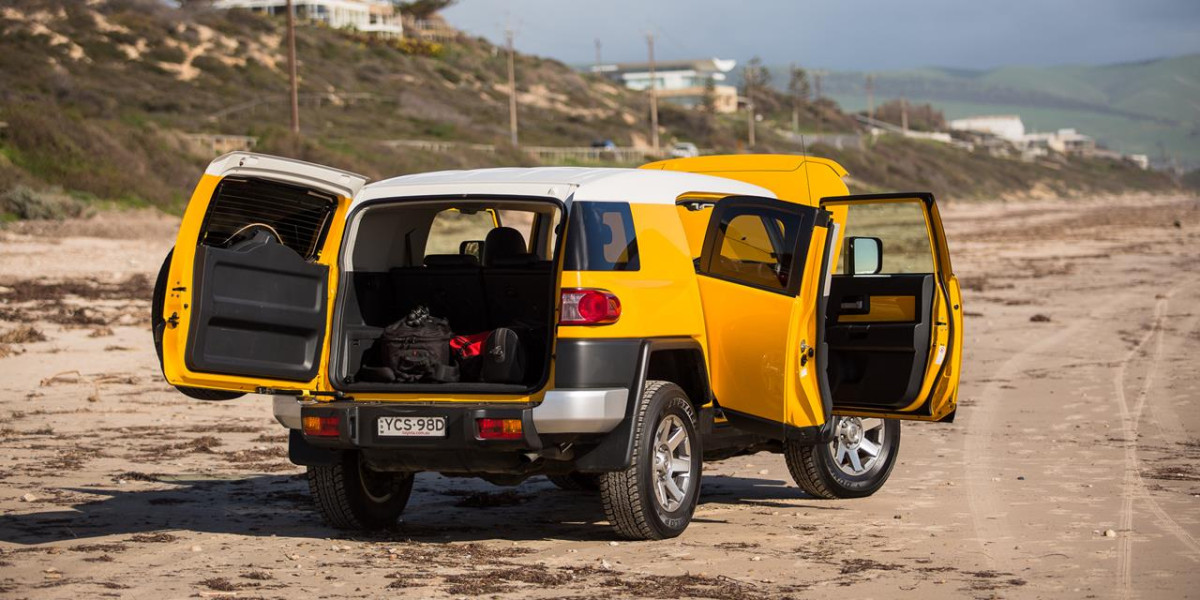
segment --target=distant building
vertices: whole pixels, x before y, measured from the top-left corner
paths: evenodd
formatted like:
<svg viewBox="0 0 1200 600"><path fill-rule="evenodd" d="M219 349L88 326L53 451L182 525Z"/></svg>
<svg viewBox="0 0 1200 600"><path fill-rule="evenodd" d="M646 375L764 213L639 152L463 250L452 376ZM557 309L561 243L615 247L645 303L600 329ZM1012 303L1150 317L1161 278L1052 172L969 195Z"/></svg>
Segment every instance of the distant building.
<svg viewBox="0 0 1200 600"><path fill-rule="evenodd" d="M1090 156L1096 152L1096 144L1094 139L1089 136L1078 133L1075 129L1060 129L1055 132L1047 133L1034 133L1025 135L1021 142L1028 148L1044 148L1067 155Z"/></svg>
<svg viewBox="0 0 1200 600"><path fill-rule="evenodd" d="M390 0L292 0L297 18L324 23L334 28L355 30L387 37L402 37L403 27L399 14ZM214 0L213 5L218 8L243 8L272 15L286 15L287 0Z"/></svg>
<svg viewBox="0 0 1200 600"><path fill-rule="evenodd" d="M738 96L736 86L721 84L727 79L726 74L736 67L736 60L711 59L655 62L655 85L657 96L665 101L692 108L703 106L706 84L711 79L713 83L714 103L717 112L730 113L737 111ZM650 63L619 63L593 66L591 72L601 74L633 90L647 90L651 88Z"/></svg>
<svg viewBox="0 0 1200 600"><path fill-rule="evenodd" d="M977 116L951 120L949 126L951 130L968 131L990 134L1016 143L1021 141L1025 136L1025 127L1020 117L1016 115L990 115L988 116Z"/></svg>

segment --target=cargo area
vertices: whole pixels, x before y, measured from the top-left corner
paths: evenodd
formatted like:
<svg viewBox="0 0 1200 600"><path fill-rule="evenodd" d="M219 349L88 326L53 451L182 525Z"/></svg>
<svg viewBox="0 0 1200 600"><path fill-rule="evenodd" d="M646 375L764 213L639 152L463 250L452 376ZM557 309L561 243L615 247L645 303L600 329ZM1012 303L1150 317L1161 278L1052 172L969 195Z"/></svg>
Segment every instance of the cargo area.
<svg viewBox="0 0 1200 600"><path fill-rule="evenodd" d="M370 205L355 213L347 225L333 334L332 373L335 387L346 391L466 393L523 393L538 390L548 379L555 314L558 244L563 222L560 204L549 200L497 199L445 200L404 200ZM475 341L477 352L487 351L487 337L507 329L506 337L515 337L522 363L504 373L478 368L477 359L458 360L453 352L450 359L457 372L451 381L428 377L415 381L390 381L385 365L390 358L383 337L385 329L423 306L434 319L445 319L453 336L466 336Z"/></svg>

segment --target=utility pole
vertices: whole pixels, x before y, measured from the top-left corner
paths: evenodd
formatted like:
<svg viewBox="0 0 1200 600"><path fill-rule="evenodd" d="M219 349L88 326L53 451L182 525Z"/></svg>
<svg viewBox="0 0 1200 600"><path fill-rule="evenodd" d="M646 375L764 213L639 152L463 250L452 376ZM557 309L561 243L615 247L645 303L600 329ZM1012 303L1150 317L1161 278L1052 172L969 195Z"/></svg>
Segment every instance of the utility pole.
<svg viewBox="0 0 1200 600"><path fill-rule="evenodd" d="M602 41L597 37L594 41L595 47L595 65L598 69L602 64Z"/></svg>
<svg viewBox="0 0 1200 600"><path fill-rule="evenodd" d="M294 13L292 0L287 0L287 6L288 53L289 61L290 84L291 130L293 134L299 135L300 131L298 100L298 85Z"/></svg>
<svg viewBox="0 0 1200 600"><path fill-rule="evenodd" d="M792 112L792 133L798 133L799 129L799 103L796 89L790 89L791 94ZM794 62L789 65L789 83L796 79L796 66Z"/></svg>
<svg viewBox="0 0 1200 600"><path fill-rule="evenodd" d="M823 114L820 103L822 97L821 86L822 77L828 73L826 70L814 70L812 72L814 79L815 100L814 100L818 134L822 132Z"/></svg>
<svg viewBox="0 0 1200 600"><path fill-rule="evenodd" d="M869 72L866 76L866 90L868 109L868 116L870 119L874 119L874 85L875 75Z"/></svg>
<svg viewBox="0 0 1200 600"><path fill-rule="evenodd" d="M514 148L518 146L517 96L515 76L515 64L514 33L511 28L506 28L505 34L508 53L508 82L510 94L509 104L510 128L511 143Z"/></svg>
<svg viewBox="0 0 1200 600"><path fill-rule="evenodd" d="M903 132L907 132L909 128L908 117L908 104L906 98L901 97L901 124Z"/></svg>
<svg viewBox="0 0 1200 600"><path fill-rule="evenodd" d="M751 95L748 92L747 97L748 129L748 147L752 149L756 144L756 131L755 106Z"/></svg>
<svg viewBox="0 0 1200 600"><path fill-rule="evenodd" d="M652 32L647 34L648 51L650 75L650 94L651 116L651 143L653 153L657 156L660 150L659 143L658 118L657 93L656 66L654 54L654 34Z"/></svg>

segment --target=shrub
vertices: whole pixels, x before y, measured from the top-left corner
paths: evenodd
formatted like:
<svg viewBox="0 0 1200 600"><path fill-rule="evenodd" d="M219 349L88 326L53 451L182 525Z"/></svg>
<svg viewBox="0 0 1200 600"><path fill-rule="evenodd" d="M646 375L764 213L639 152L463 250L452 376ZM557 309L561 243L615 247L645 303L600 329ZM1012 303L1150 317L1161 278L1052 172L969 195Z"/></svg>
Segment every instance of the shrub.
<svg viewBox="0 0 1200 600"><path fill-rule="evenodd" d="M0 214L11 215L18 219L27 220L58 220L91 216L91 207L86 203L61 193L51 192L38 192L25 185L16 185L0 197Z"/></svg>

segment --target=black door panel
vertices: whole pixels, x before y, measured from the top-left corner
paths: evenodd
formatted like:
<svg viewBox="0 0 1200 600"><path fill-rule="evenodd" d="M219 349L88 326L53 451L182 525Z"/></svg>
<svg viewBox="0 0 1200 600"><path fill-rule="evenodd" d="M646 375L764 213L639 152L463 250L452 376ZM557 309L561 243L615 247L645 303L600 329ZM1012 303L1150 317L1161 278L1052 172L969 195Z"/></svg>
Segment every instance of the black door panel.
<svg viewBox="0 0 1200 600"><path fill-rule="evenodd" d="M830 380L835 408L890 409L904 408L916 400L921 387L930 349L933 297L936 288L933 274L904 274L879 276L855 276L839 275L832 278L830 296L827 308L826 337L830 352ZM915 310L911 321L874 320L869 316L871 304L879 302L878 297L913 297ZM854 322L840 322L843 315L856 315Z"/></svg>
<svg viewBox="0 0 1200 600"><path fill-rule="evenodd" d="M185 358L189 369L200 372L275 378L296 381L308 381L317 375L327 320L327 266L306 261L294 250L278 243L269 242L236 249L225 249L201 245L197 247L195 289L204 290L194 308Z"/></svg>

